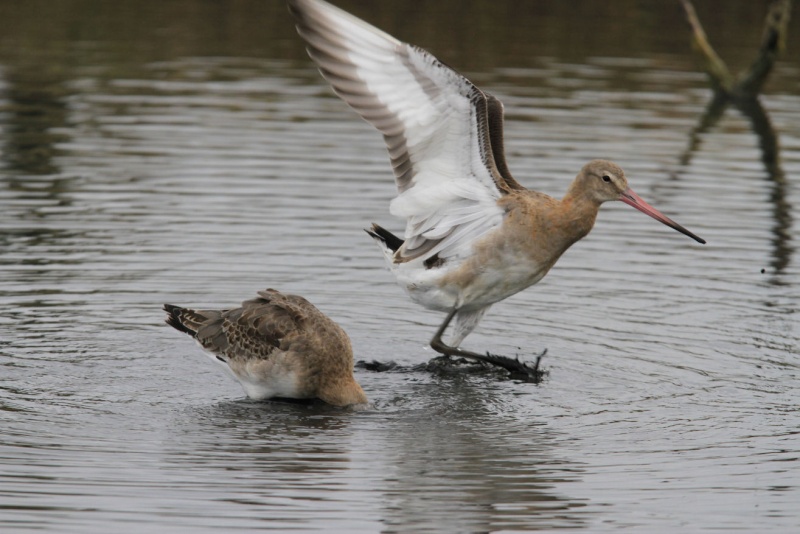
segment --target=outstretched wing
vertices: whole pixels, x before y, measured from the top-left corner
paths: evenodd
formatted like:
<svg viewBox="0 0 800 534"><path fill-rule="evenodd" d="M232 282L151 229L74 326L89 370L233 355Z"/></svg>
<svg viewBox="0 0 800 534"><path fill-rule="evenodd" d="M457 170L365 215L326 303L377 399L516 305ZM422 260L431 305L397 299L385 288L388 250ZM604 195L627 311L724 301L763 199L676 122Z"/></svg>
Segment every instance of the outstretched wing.
<svg viewBox="0 0 800 534"><path fill-rule="evenodd" d="M298 32L307 41L309 54L338 95L384 135L394 171L399 194L391 203L391 214L407 219L404 245L395 254L396 262L436 256L443 259L457 254L478 237L501 224L503 213L496 203L502 195L521 188L508 172L502 152L502 104L424 50L402 42L353 16L321 0L289 0L290 8L297 19Z"/></svg>

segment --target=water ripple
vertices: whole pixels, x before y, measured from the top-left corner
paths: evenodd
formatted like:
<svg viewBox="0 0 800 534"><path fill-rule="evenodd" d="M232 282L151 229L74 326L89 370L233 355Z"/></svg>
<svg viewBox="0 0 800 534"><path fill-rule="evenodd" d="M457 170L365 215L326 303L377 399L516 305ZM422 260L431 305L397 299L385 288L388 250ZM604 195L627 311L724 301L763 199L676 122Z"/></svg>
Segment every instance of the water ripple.
<svg viewBox="0 0 800 534"><path fill-rule="evenodd" d="M434 356L426 345L443 316L416 308L393 282L376 247L362 230L374 221L400 232L403 225L387 213L394 186L380 136L332 96L307 63L199 57L149 62L140 71L105 77L84 72L65 86L63 121L53 125L51 173L2 168L0 258L0 411L3 415L0 524L11 529L106 532L111 524L126 530L184 531L326 529L345 531L478 531L583 528L593 531L751 528L760 531L797 529L798 411L800 277L793 255L794 222L779 226L776 205L800 203L796 187L777 188L761 161L759 142L746 119L730 109L713 130L700 134L687 164L680 161L709 95L696 69L678 60L596 56L580 62L544 57L530 67L502 67L472 76L506 102L509 165L522 183L559 197L585 160L609 156L623 164L636 191L709 242L704 248L620 204L603 206L594 232L570 250L542 283L495 306L466 344L471 348L531 358L547 346L547 380L536 386L484 376L356 372L373 405L358 413L309 404L249 402L192 344L162 324L162 303L231 306L267 286L304 294L350 332L357 358L414 365ZM800 172L800 100L793 91L763 99L781 139L783 170L788 177ZM0 110L10 109L7 84L0 87Z"/></svg>

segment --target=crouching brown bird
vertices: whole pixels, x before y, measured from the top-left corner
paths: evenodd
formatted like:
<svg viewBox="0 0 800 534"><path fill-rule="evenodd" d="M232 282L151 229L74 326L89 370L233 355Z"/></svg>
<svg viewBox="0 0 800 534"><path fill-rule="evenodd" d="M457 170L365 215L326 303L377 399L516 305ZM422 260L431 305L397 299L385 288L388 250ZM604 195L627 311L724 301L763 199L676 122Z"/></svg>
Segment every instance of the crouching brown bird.
<svg viewBox="0 0 800 534"><path fill-rule="evenodd" d="M275 398L300 399L318 398L337 407L367 403L367 397L353 375L354 360L349 338L343 329L303 297L268 289L258 292L258 297L244 302L240 307L226 310L197 310L164 304L167 324L191 336L240 383L249 397L256 400Z"/></svg>

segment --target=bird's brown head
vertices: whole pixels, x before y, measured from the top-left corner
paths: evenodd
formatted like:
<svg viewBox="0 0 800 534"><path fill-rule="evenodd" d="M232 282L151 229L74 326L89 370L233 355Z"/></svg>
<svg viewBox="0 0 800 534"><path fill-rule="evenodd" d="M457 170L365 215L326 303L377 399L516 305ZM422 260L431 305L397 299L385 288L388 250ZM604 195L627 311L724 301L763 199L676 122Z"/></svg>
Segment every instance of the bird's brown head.
<svg viewBox="0 0 800 534"><path fill-rule="evenodd" d="M629 186L623 170L615 163L605 160L593 160L585 165L575 180L572 187L582 194L598 204L608 201L619 200L646 214L664 224L684 234L700 243L705 244L704 240L686 229L661 213L638 196Z"/></svg>
<svg viewBox="0 0 800 534"><path fill-rule="evenodd" d="M608 201L619 200L621 195L628 190L628 184L623 169L613 162L605 160L593 160L586 164L581 170L575 182L584 192L588 196L598 204Z"/></svg>

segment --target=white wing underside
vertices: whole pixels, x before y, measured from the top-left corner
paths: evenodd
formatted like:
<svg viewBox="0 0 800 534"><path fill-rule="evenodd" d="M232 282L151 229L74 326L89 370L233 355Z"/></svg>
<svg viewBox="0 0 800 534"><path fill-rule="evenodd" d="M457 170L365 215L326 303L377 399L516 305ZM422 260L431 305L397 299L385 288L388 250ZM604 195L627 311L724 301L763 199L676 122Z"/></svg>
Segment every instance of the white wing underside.
<svg viewBox="0 0 800 534"><path fill-rule="evenodd" d="M502 223L503 211L496 204L502 193L497 184L504 185L493 158L487 123L487 96L465 78L422 49L402 42L329 4L304 0L291 0L292 9L298 19L298 31L309 44L309 53L340 97L383 134L390 154L399 194L391 203L390 210L394 216L406 218L405 243L395 256L395 261L424 260L435 256L444 259L468 254L474 241Z"/></svg>

